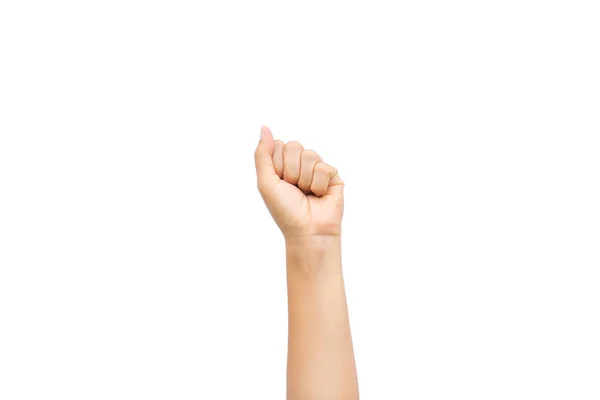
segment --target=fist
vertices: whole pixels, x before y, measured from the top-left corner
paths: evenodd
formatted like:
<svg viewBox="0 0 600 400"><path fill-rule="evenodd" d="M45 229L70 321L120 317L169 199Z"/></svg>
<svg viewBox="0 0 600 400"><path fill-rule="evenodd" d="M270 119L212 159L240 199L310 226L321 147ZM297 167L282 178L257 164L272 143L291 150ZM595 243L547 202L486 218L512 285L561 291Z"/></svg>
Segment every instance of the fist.
<svg viewBox="0 0 600 400"><path fill-rule="evenodd" d="M274 141L271 131L264 126L261 130L261 139L255 151L255 159L258 188L270 213L286 238L317 236L340 236L343 211L343 192L344 184L335 168L325 163L317 153L311 150L305 150L299 142L284 143L280 141Z"/></svg>

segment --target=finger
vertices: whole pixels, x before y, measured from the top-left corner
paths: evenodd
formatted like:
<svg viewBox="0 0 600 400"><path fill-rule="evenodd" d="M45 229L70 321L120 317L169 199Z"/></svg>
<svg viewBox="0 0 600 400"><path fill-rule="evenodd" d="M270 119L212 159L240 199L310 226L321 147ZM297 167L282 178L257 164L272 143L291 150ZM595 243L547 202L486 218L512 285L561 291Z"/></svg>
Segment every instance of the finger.
<svg viewBox="0 0 600 400"><path fill-rule="evenodd" d="M338 174L337 169L323 162L318 162L314 168L312 183L310 188L311 192L318 196L322 196L327 194L342 195L344 184Z"/></svg>
<svg viewBox="0 0 600 400"><path fill-rule="evenodd" d="M300 176L297 184L300 189L309 193L312 182L313 176L313 171L315 166L318 162L322 161L321 157L315 152L311 150L304 150L301 155L300 172Z"/></svg>
<svg viewBox="0 0 600 400"><path fill-rule="evenodd" d="M280 178L283 178L284 165L283 162L283 150L285 143L281 141L277 140L275 143L274 152L272 158L275 171Z"/></svg>
<svg viewBox="0 0 600 400"><path fill-rule="evenodd" d="M269 128L263 126L261 129L261 139L255 151L255 161L257 176L258 187L261 193L268 191L278 183L279 179L274 169L272 158L275 145L272 134Z"/></svg>
<svg viewBox="0 0 600 400"><path fill-rule="evenodd" d="M303 150L303 146L297 142L289 142L284 146L283 151L283 158L284 168L283 179L287 182L294 185L297 183L300 176L300 170L301 154Z"/></svg>

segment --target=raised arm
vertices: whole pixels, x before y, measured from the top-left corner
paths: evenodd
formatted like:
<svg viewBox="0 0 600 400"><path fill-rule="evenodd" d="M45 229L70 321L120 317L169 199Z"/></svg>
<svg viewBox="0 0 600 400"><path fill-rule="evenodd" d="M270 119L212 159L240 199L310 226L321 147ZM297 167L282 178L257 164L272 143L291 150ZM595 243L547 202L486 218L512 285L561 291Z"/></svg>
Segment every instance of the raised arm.
<svg viewBox="0 0 600 400"><path fill-rule="evenodd" d="M284 143L274 140L269 129L264 126L261 131L261 140L255 152L255 157L259 190L272 216L284 235L286 244L288 303L288 341L287 400L358 400L358 388L342 271L341 254L341 224L343 212L343 183L335 169L327 164L313 151L306 150L297 142Z"/></svg>

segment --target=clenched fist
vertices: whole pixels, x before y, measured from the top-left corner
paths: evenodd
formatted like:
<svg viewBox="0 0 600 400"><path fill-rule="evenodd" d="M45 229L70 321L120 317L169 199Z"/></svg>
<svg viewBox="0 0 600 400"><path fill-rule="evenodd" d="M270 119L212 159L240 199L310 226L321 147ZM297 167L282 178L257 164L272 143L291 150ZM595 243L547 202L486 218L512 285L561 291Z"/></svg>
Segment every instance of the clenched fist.
<svg viewBox="0 0 600 400"><path fill-rule="evenodd" d="M343 211L343 191L344 185L335 168L323 162L319 155L311 150L305 150L299 142L284 143L280 141L274 141L271 131L265 127L261 128L261 139L255 152L255 158L258 188L272 216L286 238L294 238L314 236L340 236Z"/></svg>

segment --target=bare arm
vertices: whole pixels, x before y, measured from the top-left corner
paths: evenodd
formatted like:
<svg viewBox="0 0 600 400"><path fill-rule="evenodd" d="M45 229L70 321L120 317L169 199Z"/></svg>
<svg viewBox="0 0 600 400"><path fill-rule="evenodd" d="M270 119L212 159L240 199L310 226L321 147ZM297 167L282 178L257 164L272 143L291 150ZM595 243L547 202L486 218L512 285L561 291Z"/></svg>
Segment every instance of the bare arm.
<svg viewBox="0 0 600 400"><path fill-rule="evenodd" d="M351 399L358 399L358 389L356 372L341 265L341 237L314 237L309 239L286 240L287 262L288 308L289 316L287 387L288 399L312 399L316 400Z"/></svg>
<svg viewBox="0 0 600 400"><path fill-rule="evenodd" d="M286 240L289 331L288 336L287 400L355 400L359 398L357 379L342 272L341 253L341 226L344 200L343 193L344 184L335 168L325 163L316 152L304 149L300 143L274 141L270 129L263 127L261 131L261 140L255 152L255 157L259 190L273 218L281 230Z"/></svg>

